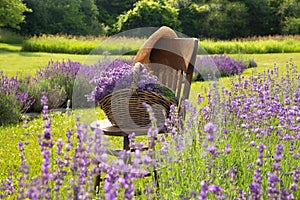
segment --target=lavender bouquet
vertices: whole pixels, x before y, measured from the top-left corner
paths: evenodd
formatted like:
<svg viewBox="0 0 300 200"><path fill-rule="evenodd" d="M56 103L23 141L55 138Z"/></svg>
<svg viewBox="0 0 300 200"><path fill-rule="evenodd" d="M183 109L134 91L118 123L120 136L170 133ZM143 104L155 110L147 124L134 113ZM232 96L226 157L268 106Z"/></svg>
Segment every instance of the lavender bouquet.
<svg viewBox="0 0 300 200"><path fill-rule="evenodd" d="M96 77L93 80L95 87L91 94L88 96L88 100L98 102L108 95L118 90L130 88L133 80L134 67L128 64L121 60L115 60L104 70ZM141 66L138 83L137 84L137 90L142 91L155 92L162 95L167 98L171 101L175 103L176 101L175 95L173 91L159 83L157 76L150 73L148 71L142 64Z"/></svg>

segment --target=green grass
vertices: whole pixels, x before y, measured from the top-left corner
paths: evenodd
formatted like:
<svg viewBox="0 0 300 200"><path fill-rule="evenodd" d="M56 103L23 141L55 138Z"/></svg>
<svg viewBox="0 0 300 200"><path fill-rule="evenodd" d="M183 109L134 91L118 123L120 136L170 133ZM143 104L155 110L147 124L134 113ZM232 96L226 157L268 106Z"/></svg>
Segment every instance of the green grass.
<svg viewBox="0 0 300 200"><path fill-rule="evenodd" d="M70 59L73 61L77 61L83 63L87 63L93 60L93 56L89 55L60 54L56 53L48 53L20 52L20 45L12 45L8 44L0 43L0 70L4 71L5 74L12 76L19 72L23 75L33 75L39 68L43 67L47 64L50 59L55 60ZM238 60L242 60L253 59L257 62L258 66L257 70L262 70L267 67L272 68L276 60L277 65L284 67L286 62L292 57L296 63L300 63L300 53L275 53L273 54L232 54L229 56ZM243 73L247 73L248 69Z"/></svg>
<svg viewBox="0 0 300 200"><path fill-rule="evenodd" d="M87 64L93 63L97 60L102 58L104 55L81 55L71 54L55 53L33 52L24 52L20 51L22 46L18 45L14 45L10 44L0 43L0 71L4 71L4 75L5 74L9 76L13 76L17 73L23 76L34 75L37 70L47 65L47 64L51 59L55 61L60 61L69 59L75 62L75 61ZM118 58L123 56L111 56Z"/></svg>
<svg viewBox="0 0 300 200"><path fill-rule="evenodd" d="M4 71L4 73L10 76L14 76L18 72L25 76L34 74L36 70L42 67L46 66L50 59L55 60L70 59L73 61L84 62L87 56L85 55L78 55L62 54L44 53L22 52L19 50L21 49L20 45L12 45L0 43L0 70Z"/></svg>

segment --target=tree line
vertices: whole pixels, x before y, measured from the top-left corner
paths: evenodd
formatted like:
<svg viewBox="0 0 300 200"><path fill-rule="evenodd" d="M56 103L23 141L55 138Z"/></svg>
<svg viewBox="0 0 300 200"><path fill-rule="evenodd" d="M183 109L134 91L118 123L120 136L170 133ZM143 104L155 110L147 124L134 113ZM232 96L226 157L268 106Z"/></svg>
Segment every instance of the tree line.
<svg viewBox="0 0 300 200"><path fill-rule="evenodd" d="M124 0L122 1L116 0L12 0L0 0L0 27L11 28L24 35L57 34L84 35L109 35L135 28L146 27L157 27L165 25L193 37L221 39L229 39L252 36L276 35L277 34L300 34L300 1L298 0L193 0Z"/></svg>

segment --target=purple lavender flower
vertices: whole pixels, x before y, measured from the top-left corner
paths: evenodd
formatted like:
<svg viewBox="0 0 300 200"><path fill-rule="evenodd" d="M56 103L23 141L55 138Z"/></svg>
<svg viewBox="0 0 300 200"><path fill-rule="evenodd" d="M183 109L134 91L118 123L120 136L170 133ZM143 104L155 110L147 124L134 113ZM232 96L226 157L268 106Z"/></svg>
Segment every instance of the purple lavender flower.
<svg viewBox="0 0 300 200"><path fill-rule="evenodd" d="M268 175L268 196L269 198L273 198L276 199L279 195L279 191L277 187L276 186L278 182L279 184L279 179L276 174L272 173L269 172Z"/></svg>
<svg viewBox="0 0 300 200"><path fill-rule="evenodd" d="M225 146L225 150L226 154L228 154L232 151L231 150L230 144L226 144Z"/></svg>
<svg viewBox="0 0 300 200"><path fill-rule="evenodd" d="M5 76L1 70L0 72L0 108L1 112L0 119L0 125L19 122L21 118L21 114L27 111L32 104L33 102L31 95L30 97L27 90L28 84L26 81L22 81L22 80L17 77L19 76L11 77Z"/></svg>
<svg viewBox="0 0 300 200"><path fill-rule="evenodd" d="M252 184L251 182L249 186L250 192L250 197L254 199L260 199L261 195L262 195L263 189L261 185L262 178L260 174L260 170L258 169L257 168L254 172L253 180Z"/></svg>
<svg viewBox="0 0 300 200"><path fill-rule="evenodd" d="M215 140L215 136L214 133L217 129L217 127L213 124L210 122L209 123L205 125L204 130L204 132L208 133L207 134L206 139L207 137L208 141L213 142Z"/></svg>
<svg viewBox="0 0 300 200"><path fill-rule="evenodd" d="M209 145L207 148L208 152L213 155L216 155L217 151L217 147L214 145Z"/></svg>
<svg viewBox="0 0 300 200"><path fill-rule="evenodd" d="M250 146L256 146L256 142L255 141L251 141L250 144Z"/></svg>
<svg viewBox="0 0 300 200"><path fill-rule="evenodd" d="M290 190L296 192L298 188L298 184L300 176L300 172L299 168L295 169L293 172L294 176L293 179L293 183L291 185Z"/></svg>
<svg viewBox="0 0 300 200"><path fill-rule="evenodd" d="M196 79L197 80L209 80L209 75L219 76L223 77L224 76L231 76L237 74L239 74L246 69L247 69L247 67L244 63L239 61L235 61L235 60L226 55L218 55L216 56L211 56L197 57L196 60L195 67L197 71L198 75Z"/></svg>
<svg viewBox="0 0 300 200"><path fill-rule="evenodd" d="M282 152L283 154L283 146L280 144L279 144L276 146L277 150L274 156L274 162L272 167L274 171L275 170L279 171L281 169L280 162L283 157Z"/></svg>
<svg viewBox="0 0 300 200"><path fill-rule="evenodd" d="M205 181L201 181L200 184L201 188L200 192L198 196L198 200L205 200L207 197L207 193L209 188Z"/></svg>
<svg viewBox="0 0 300 200"><path fill-rule="evenodd" d="M107 69L101 72L100 75L94 78L94 83L96 86L94 90L87 98L91 101L99 101L108 95L115 91L123 89L130 88L133 81L133 77L134 67L124 62L116 60L107 67ZM156 87L156 84L158 84L158 78L148 72L146 68L142 65L140 72L139 80L137 84L139 90L143 90L159 92Z"/></svg>
<svg viewBox="0 0 300 200"><path fill-rule="evenodd" d="M203 101L204 98L199 92L198 97L198 104L201 104Z"/></svg>
<svg viewBox="0 0 300 200"><path fill-rule="evenodd" d="M14 186L14 182L12 176L12 171L10 171L8 175L8 178L5 180L0 180L0 196L1 200L3 198L5 198L13 194L15 190ZM4 193L1 192L2 191L4 191Z"/></svg>

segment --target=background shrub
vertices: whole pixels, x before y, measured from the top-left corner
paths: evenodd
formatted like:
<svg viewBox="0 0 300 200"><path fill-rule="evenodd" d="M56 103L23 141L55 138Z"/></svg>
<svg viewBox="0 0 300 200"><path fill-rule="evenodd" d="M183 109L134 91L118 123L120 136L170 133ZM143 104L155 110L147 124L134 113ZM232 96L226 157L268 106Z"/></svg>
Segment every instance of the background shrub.
<svg viewBox="0 0 300 200"><path fill-rule="evenodd" d="M31 105L33 101L28 94L27 90L26 92L27 87L26 83L19 80L17 76L15 77L10 77L10 78L4 75L3 72L0 72L0 125L3 125L17 122L21 119L22 113L28 109Z"/></svg>
<svg viewBox="0 0 300 200"><path fill-rule="evenodd" d="M78 62L72 62L71 60L59 62L55 62L51 60L48 65L41 69L37 71L35 76L32 79L29 85L29 95L35 99L35 102L29 110L35 112L39 112L43 109L40 100L43 92L47 92L46 93L48 100L48 105L49 109L64 107L66 106L68 99L72 99L73 88L76 75L78 71L82 65Z"/></svg>

